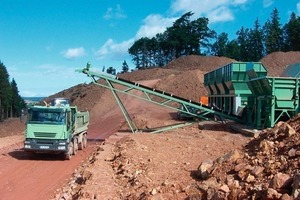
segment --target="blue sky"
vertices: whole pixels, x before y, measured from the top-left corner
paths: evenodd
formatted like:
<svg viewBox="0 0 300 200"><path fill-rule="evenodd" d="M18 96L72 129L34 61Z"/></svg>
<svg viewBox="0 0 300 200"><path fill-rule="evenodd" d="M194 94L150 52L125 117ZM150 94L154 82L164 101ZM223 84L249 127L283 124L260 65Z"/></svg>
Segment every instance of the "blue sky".
<svg viewBox="0 0 300 200"><path fill-rule="evenodd" d="M174 21L183 14L189 11L195 12L193 18L205 17L209 18L209 26L218 33L225 32L229 34L230 39L236 38L235 34L241 27L252 28L257 16L262 26L269 17L275 6L279 11L282 25L286 23L291 13L300 14L300 0L188 0L76 0L0 0L0 60L7 68L10 78L14 78L17 83L21 96L27 97L40 96L48 96L78 84L91 82L85 75L75 72L75 69L81 69L89 62L100 71L104 66L107 68L112 66L120 70L125 59L131 69L135 68L127 51L135 40L145 36L151 37L160 32L165 32L165 28L171 26Z"/></svg>

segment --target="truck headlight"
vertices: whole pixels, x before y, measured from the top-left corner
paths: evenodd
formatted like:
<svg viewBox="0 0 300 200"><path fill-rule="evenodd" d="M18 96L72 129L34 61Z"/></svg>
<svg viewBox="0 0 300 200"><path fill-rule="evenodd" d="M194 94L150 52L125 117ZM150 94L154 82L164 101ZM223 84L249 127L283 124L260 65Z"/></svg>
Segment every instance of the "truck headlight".
<svg viewBox="0 0 300 200"><path fill-rule="evenodd" d="M26 144L25 143L24 148L30 149L32 147L28 144Z"/></svg>
<svg viewBox="0 0 300 200"><path fill-rule="evenodd" d="M64 146L58 146L58 149L61 150L65 150L67 148Z"/></svg>

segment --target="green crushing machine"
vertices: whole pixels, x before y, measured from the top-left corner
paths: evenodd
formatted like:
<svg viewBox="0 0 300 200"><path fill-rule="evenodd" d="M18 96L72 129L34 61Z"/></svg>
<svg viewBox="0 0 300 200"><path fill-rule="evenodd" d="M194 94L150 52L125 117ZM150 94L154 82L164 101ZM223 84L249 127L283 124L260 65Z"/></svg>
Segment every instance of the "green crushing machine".
<svg viewBox="0 0 300 200"><path fill-rule="evenodd" d="M261 63L245 62L233 62L208 73L204 75L204 85L209 93L209 100L210 104L214 104L224 112L237 115L241 115L241 112L247 103L248 96L252 95L247 83L249 81L249 77L247 73L247 69L253 69L258 76L262 77L266 76L267 72L265 68Z"/></svg>
<svg viewBox="0 0 300 200"><path fill-rule="evenodd" d="M248 98L247 114L248 124L253 125L257 128L260 129L267 127L273 127L278 121L283 120L285 121L299 113L299 88L300 84L298 78L286 77L259 77L251 79L247 84L253 95Z"/></svg>
<svg viewBox="0 0 300 200"><path fill-rule="evenodd" d="M267 76L267 71L261 62L234 62L205 74L204 84L209 92L209 100L210 104L214 104L222 110L222 112L234 114L242 117L244 123L258 129L261 129L274 126L278 121L282 120L284 121L294 116L300 112L299 103L299 78L298 76L299 70L295 70L295 67L291 68L286 68L289 70L288 77L271 77ZM294 66L299 66L299 64Z"/></svg>

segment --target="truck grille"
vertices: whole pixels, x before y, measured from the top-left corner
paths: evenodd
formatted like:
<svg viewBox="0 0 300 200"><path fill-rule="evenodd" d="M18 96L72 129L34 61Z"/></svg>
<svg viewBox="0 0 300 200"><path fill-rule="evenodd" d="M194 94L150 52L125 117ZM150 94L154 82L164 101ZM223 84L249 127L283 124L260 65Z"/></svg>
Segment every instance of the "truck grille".
<svg viewBox="0 0 300 200"><path fill-rule="evenodd" d="M56 134L56 133L42 132L34 132L34 136L38 138L55 138Z"/></svg>

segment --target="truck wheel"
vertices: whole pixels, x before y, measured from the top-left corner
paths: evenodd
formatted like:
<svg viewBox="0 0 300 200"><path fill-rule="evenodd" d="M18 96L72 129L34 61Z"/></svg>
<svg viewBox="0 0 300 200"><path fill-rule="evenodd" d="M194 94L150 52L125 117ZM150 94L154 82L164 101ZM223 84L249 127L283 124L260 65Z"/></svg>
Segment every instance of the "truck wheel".
<svg viewBox="0 0 300 200"><path fill-rule="evenodd" d="M82 140L83 146L83 148L86 148L87 146L87 134L84 134L83 137L83 142Z"/></svg>
<svg viewBox="0 0 300 200"><path fill-rule="evenodd" d="M78 142L78 148L79 150L83 150L84 147L83 146L84 137L83 139L84 135L81 137L81 138L81 141Z"/></svg>
<svg viewBox="0 0 300 200"><path fill-rule="evenodd" d="M67 153L66 151L65 158L66 160L70 160L72 156L74 148L73 145L72 141L71 144L70 142L68 148L69 148Z"/></svg>
<svg viewBox="0 0 300 200"><path fill-rule="evenodd" d="M74 140L73 141L73 155L76 155L78 148L78 140L76 139Z"/></svg>

